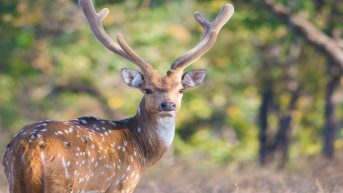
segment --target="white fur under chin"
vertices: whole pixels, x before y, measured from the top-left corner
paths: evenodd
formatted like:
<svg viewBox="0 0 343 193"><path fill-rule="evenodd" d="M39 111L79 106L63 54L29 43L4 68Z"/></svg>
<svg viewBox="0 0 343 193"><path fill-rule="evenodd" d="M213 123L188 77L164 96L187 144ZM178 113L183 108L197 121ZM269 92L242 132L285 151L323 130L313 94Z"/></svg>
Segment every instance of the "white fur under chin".
<svg viewBox="0 0 343 193"><path fill-rule="evenodd" d="M169 117L164 117L158 118L157 123L158 121L158 126L157 131L161 139L167 147L170 147L173 141L174 136L175 132L175 116L167 116Z"/></svg>

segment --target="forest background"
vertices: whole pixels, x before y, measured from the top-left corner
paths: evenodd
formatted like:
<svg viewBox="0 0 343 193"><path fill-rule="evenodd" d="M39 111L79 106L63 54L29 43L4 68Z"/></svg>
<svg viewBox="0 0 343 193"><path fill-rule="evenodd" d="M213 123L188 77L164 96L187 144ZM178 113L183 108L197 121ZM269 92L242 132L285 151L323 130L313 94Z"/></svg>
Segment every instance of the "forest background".
<svg viewBox="0 0 343 193"><path fill-rule="evenodd" d="M201 11L206 18L213 19L224 3L232 3L235 7L235 14L219 35L215 47L188 69L204 68L208 72L204 85L185 93L182 106L177 118L177 128L173 148L159 166L154 167L140 185L137 192L308 192L343 192L343 186L343 22L343 2L338 0L252 0L231 2L203 0L99 0L94 3L99 10L105 6L110 8L110 14L104 21L104 26L112 36L121 31L133 48L163 73L169 68L172 61L196 44L202 36L202 28L192 17L193 11ZM120 69L134 66L105 49L92 35L76 1L68 0L1 0L0 5L0 152L1 158L10 139L23 125L40 120L68 120L87 115L111 119L118 119L133 115L142 96L139 92L126 86L121 80ZM0 184L6 188L6 181L1 167Z"/></svg>

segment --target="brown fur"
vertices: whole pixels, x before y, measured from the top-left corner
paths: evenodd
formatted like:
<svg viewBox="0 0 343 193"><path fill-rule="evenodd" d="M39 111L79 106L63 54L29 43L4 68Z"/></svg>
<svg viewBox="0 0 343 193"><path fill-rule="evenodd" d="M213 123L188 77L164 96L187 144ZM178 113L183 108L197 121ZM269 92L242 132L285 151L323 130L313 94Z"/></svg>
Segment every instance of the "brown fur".
<svg viewBox="0 0 343 193"><path fill-rule="evenodd" d="M181 81L182 76L182 72L177 71L169 70L166 76L160 76L156 70L152 70L147 74L143 74L144 78L144 82L140 89L144 89L148 88L153 90L153 94L144 96L145 103L145 107L151 114L156 114L160 112L160 104L165 101L173 101L176 105L176 112L180 108L182 96L178 91L183 88Z"/></svg>
<svg viewBox="0 0 343 193"><path fill-rule="evenodd" d="M144 109L144 99L140 106L140 112L135 116L131 118L119 121L114 121L102 120L92 117L84 117L74 120L65 122L49 121L44 121L29 125L23 128L13 139L8 146L3 162L9 183L11 193L40 193L47 192L51 193L64 192L92 191L103 192L132 192L137 184L142 172L160 159L167 149L154 130L156 126L155 117Z"/></svg>

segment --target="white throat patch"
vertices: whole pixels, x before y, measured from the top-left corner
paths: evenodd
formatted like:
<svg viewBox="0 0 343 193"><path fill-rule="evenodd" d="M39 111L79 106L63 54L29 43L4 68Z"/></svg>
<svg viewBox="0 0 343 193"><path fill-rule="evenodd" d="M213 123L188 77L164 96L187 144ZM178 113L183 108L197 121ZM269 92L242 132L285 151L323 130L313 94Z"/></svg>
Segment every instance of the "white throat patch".
<svg viewBox="0 0 343 193"><path fill-rule="evenodd" d="M167 147L170 147L173 141L175 130L175 117L173 116L171 117L163 117L158 119L157 122L158 123L157 128L157 132L161 139Z"/></svg>

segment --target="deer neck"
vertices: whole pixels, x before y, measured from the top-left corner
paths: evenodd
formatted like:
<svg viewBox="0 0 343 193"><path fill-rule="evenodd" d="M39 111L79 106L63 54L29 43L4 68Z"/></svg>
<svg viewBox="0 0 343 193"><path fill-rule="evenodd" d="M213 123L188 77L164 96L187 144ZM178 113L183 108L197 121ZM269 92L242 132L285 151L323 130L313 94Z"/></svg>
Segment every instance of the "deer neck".
<svg viewBox="0 0 343 193"><path fill-rule="evenodd" d="M159 160L165 154L168 149L172 144L174 136L175 130L175 119L176 117L175 112L171 114L165 115L159 115L153 114L146 110L143 99L138 107L137 114L132 118L135 123L133 134L138 147L142 153L144 159L145 165L149 167Z"/></svg>

